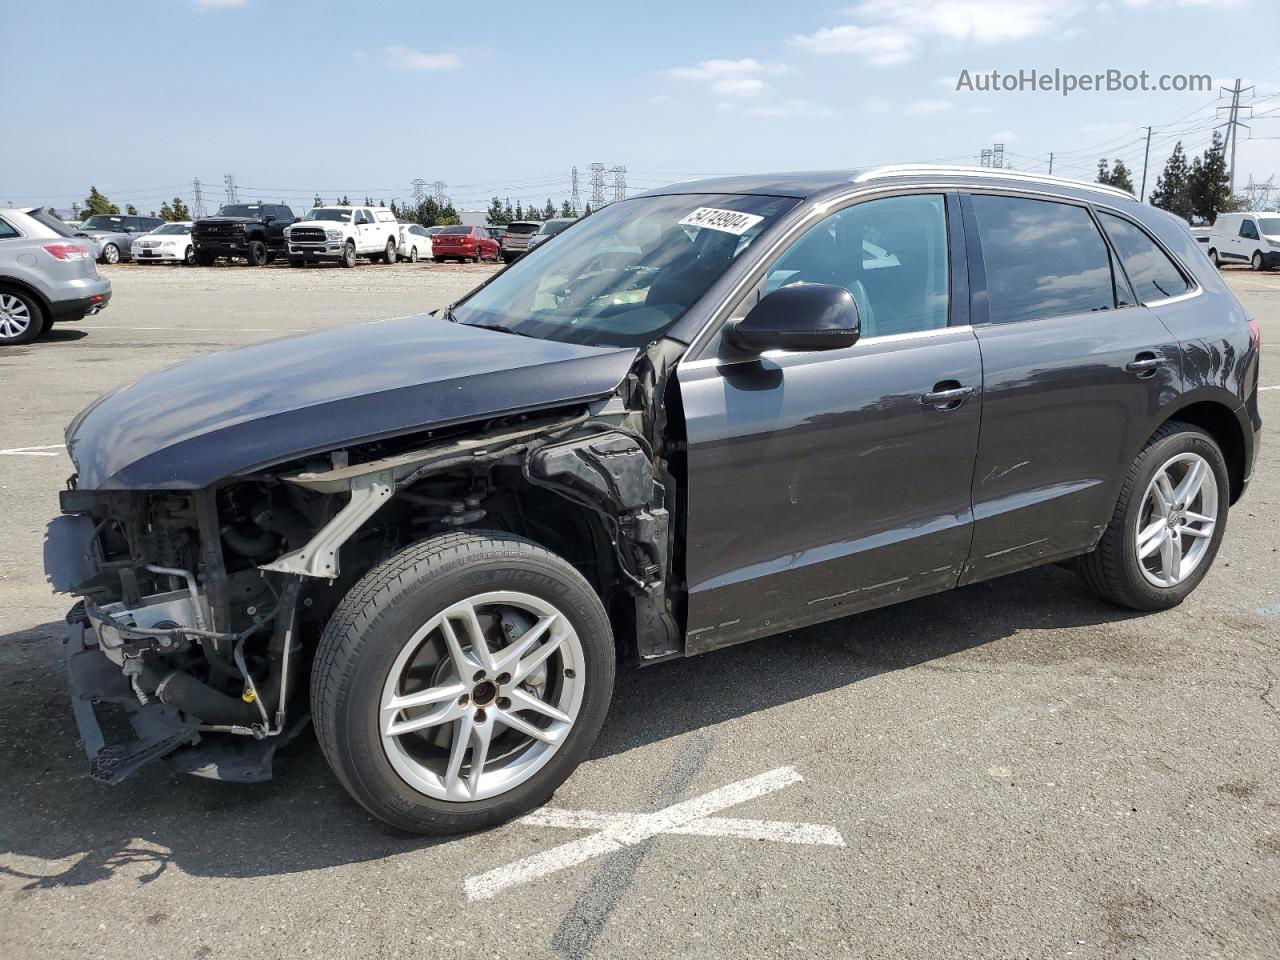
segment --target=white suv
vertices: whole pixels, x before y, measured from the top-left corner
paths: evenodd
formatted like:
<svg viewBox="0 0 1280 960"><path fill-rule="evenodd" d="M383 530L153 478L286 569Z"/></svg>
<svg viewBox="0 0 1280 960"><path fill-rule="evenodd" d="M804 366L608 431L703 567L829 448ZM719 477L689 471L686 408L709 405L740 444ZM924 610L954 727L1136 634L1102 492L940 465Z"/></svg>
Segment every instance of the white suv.
<svg viewBox="0 0 1280 960"><path fill-rule="evenodd" d="M1280 266L1280 213L1273 212L1220 213L1212 228L1207 253L1214 265L1232 264L1249 264L1254 270L1261 271Z"/></svg>
<svg viewBox="0 0 1280 960"><path fill-rule="evenodd" d="M386 207L342 206L315 207L300 221L286 228L284 233L288 259L291 265L299 266L318 261L336 261L347 267L354 267L358 256L390 263L396 263L400 241L398 224L394 214Z"/></svg>

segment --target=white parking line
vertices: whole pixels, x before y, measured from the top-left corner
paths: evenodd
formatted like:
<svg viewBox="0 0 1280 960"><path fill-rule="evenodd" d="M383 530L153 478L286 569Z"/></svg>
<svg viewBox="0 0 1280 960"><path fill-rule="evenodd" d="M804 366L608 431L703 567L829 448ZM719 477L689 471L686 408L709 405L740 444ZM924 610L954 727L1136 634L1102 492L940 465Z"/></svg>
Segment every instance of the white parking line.
<svg viewBox="0 0 1280 960"><path fill-rule="evenodd" d="M843 837L833 828L815 824L724 818L711 816L719 811L804 781L800 774L791 767L781 767L752 778L733 783L687 801L679 802L651 814L610 814L591 811L539 810L516 822L524 825L597 830L594 834L561 845L465 880L465 889L470 900L490 899L507 888L543 877L594 858L638 844L661 833L737 838L844 847Z"/></svg>
<svg viewBox="0 0 1280 960"><path fill-rule="evenodd" d="M19 456L30 456L57 457L64 448L64 444L49 444L51 445L34 446L4 449L0 449L0 455Z"/></svg>
<svg viewBox="0 0 1280 960"><path fill-rule="evenodd" d="M1275 386L1261 387L1258 389L1261 391L1280 390L1280 385L1273 385Z"/></svg>

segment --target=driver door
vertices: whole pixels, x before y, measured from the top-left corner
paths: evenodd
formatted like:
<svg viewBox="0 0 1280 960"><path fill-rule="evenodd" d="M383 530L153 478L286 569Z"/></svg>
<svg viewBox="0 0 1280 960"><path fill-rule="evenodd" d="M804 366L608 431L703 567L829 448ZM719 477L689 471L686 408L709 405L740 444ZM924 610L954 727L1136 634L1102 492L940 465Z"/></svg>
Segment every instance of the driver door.
<svg viewBox="0 0 1280 960"><path fill-rule="evenodd" d="M862 319L862 338L849 348L743 357L717 338L676 372L688 436L687 522L688 652L694 653L954 587L970 549L973 524L970 495L978 438L982 380L979 347L969 326L966 270L955 197L923 193L874 199L840 209L806 231L767 266L757 286L731 313L741 318L759 297L788 282L835 283L853 293Z"/></svg>

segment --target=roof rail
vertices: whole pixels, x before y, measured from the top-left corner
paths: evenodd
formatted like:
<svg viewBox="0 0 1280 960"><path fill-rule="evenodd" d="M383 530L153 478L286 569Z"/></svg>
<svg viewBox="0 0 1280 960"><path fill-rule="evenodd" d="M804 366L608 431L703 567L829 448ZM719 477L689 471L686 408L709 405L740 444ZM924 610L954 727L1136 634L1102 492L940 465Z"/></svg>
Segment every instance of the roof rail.
<svg viewBox="0 0 1280 960"><path fill-rule="evenodd" d="M938 175L962 177L990 177L1028 182L1051 182L1109 194L1132 200L1138 199L1130 192L1114 186L1076 179L1037 174L1000 168L922 164L899 164L878 167L856 176L853 181L859 183L882 178L922 175Z"/></svg>

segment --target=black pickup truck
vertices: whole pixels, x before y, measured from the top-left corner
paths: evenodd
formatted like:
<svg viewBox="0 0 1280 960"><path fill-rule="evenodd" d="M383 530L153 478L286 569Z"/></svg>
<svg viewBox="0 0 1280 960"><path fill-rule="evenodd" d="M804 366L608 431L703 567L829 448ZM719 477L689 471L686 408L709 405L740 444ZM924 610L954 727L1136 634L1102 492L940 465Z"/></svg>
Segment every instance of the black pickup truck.
<svg viewBox="0 0 1280 960"><path fill-rule="evenodd" d="M209 266L218 258L244 258L251 266L262 266L271 262L277 254L285 253L283 229L297 220L290 208L284 204L230 204L223 206L216 216L195 221L192 233L195 259L198 265Z"/></svg>

